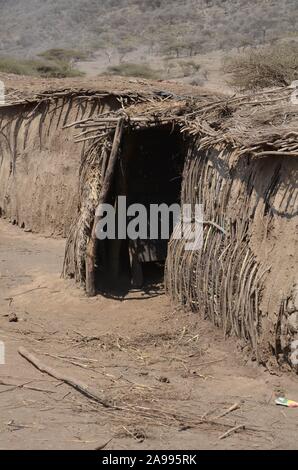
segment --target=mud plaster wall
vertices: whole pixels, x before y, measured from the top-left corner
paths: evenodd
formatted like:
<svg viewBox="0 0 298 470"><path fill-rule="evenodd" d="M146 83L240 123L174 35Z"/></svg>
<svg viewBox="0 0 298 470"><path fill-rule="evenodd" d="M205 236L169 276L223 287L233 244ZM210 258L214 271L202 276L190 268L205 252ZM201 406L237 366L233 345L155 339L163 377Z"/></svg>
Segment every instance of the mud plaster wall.
<svg viewBox="0 0 298 470"><path fill-rule="evenodd" d="M273 359L272 352L279 362L289 363L291 341L298 338L298 324L292 314L298 315L297 274L297 263L298 259L297 240L298 160L292 157L272 158L253 160L244 155L240 158L231 149L202 151L197 150L199 142L195 142L189 153L185 166L182 194L182 202L204 204L204 247L198 252L185 252L183 242L171 240L166 269L166 289L173 299L194 310L198 310L202 315L224 330L225 334L233 334L244 339L244 344L249 344L256 359L263 363ZM216 223L225 233L208 222Z"/></svg>
<svg viewBox="0 0 298 470"><path fill-rule="evenodd" d="M78 196L78 179L82 152L84 148L84 143L75 143L75 129L63 129L63 125L112 109L119 109L119 103L115 97L111 96L103 99L56 99L46 103L22 105L0 109L0 215L26 229L54 236L66 236L74 216L77 214Z"/></svg>

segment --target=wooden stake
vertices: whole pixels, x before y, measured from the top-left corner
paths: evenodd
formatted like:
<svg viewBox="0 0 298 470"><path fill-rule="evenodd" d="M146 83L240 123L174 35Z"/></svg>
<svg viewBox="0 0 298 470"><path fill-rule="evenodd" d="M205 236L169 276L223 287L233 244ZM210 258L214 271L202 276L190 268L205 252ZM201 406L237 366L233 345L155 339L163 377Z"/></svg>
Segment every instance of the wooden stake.
<svg viewBox="0 0 298 470"><path fill-rule="evenodd" d="M118 120L115 132L113 144L107 167L103 184L99 197L98 205L106 203L109 195L112 183L120 144L123 132L124 117L123 117ZM91 236L86 248L86 292L89 297L93 297L96 296L95 261L98 243L96 232L96 228L100 218L99 216L95 215Z"/></svg>

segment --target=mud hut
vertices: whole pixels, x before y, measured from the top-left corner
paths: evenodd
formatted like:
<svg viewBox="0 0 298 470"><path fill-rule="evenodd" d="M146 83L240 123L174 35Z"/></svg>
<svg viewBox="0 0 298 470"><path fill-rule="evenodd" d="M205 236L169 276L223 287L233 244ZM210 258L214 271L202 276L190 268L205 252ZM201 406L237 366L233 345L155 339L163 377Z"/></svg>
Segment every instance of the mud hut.
<svg viewBox="0 0 298 470"><path fill-rule="evenodd" d="M77 183L82 156L85 146L83 142L78 144L74 130L65 128L69 122L98 115L110 110L116 110L120 108L123 101L127 104L144 98L137 92L125 92L122 99L122 92L103 91L99 88L89 89L76 87L64 88L58 82L46 83L49 89L45 92L39 90L41 84L34 86L31 82L25 86L14 81L13 88L7 88L6 102L0 106L0 215L28 230L56 236L66 236L77 211L78 201ZM4 83L8 82L5 76Z"/></svg>
<svg viewBox="0 0 298 470"><path fill-rule="evenodd" d="M280 89L257 95L216 100L185 100L166 97L162 101L137 104L97 118L74 123L91 142L82 165L80 191L81 209L71 229L66 251L64 273L74 275L77 280L86 284L87 291L91 296L96 293L98 279L105 277L108 265L113 263L112 256L105 263L101 253L114 253L115 248L101 247L96 239L94 212L98 203L110 200L117 195L118 186L114 184L120 178L119 162L134 167L141 165L138 174L145 192L153 186L146 187L146 163L150 159L151 185L154 178L159 184L159 203L165 200L162 188L166 188L170 202L180 197L181 203L201 203L204 207L204 248L197 252L186 251L182 240L169 240L165 269L165 289L173 300L200 313L224 330L224 335L235 334L249 344L257 361L266 362L273 354L279 361L288 360L291 354L291 346L297 337L297 158L298 154L297 131L297 107L290 102L291 89ZM167 183L180 175L182 179L170 195ZM127 179L128 195L136 190L133 183L136 172L132 171L132 180Z"/></svg>
<svg viewBox="0 0 298 470"><path fill-rule="evenodd" d="M292 344L298 337L297 230L297 173L298 167L297 106L290 101L292 89L282 88L248 96L216 97L206 94L193 98L166 92L107 94L82 90L74 92L63 91L37 96L33 101L19 104L17 117L11 118L9 107L1 110L1 127L0 204L2 214L25 226L24 217L29 214L31 226L38 230L43 227L38 221L51 217L51 223L47 222L53 233L67 234L63 275L72 277L86 288L89 296L99 292L111 266L117 265L112 272L116 283L120 265L132 276L138 267L149 260L165 263L165 291L175 302L201 314L223 330L225 335L236 335L249 345L254 358L263 364L273 360L291 365ZM196 252L185 251L184 240L169 239L165 246L159 246L162 254L157 254L156 246L133 252L125 243L99 243L95 235L96 209L100 202L112 202L123 193L132 201L198 203L204 206L204 248ZM48 158L42 152L43 135L49 136L47 152L54 151L52 174L40 165L39 160ZM26 147L30 133L35 154L31 154L34 170L26 166ZM43 188L37 203L26 207L21 194L29 194L31 202L38 187ZM38 116L32 136L28 129L37 112ZM61 138L68 142L61 155ZM66 165L71 176L68 182ZM35 170L36 178L31 182ZM55 191L61 192L54 198Z"/></svg>

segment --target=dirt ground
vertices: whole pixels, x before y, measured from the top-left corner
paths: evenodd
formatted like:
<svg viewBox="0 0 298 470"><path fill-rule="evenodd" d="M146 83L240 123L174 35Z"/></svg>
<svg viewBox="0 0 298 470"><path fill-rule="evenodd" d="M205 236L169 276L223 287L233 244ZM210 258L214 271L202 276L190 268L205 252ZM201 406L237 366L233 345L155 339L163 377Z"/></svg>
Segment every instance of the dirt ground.
<svg viewBox="0 0 298 470"><path fill-rule="evenodd" d="M196 315L180 311L170 305L159 284L148 286L145 291L134 291L122 299L103 298L87 299L82 291L70 281L60 279L65 241L46 238L25 232L0 219L0 339L6 346L6 365L0 365L0 449L94 449L108 442L107 449L298 449L298 409L279 408L274 402L276 396L283 395L298 401L298 376L285 373L274 374L249 361L235 339L223 340L222 333ZM40 372L18 354L20 345L32 352L45 363L80 380L106 395L115 404L115 408L105 408L63 383ZM223 439L219 439L224 433L235 426L245 427ZM223 416L225 412L237 404L235 410Z"/></svg>

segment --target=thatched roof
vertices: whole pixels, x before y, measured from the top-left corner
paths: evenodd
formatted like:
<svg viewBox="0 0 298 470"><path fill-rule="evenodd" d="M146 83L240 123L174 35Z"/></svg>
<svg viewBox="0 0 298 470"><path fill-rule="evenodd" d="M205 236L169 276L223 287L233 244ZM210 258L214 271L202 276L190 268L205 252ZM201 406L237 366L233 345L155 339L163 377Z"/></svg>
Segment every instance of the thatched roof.
<svg viewBox="0 0 298 470"><path fill-rule="evenodd" d="M95 145L98 138L100 142L107 133L113 134L119 118L124 117L126 127L137 129L168 124L179 126L182 132L200 138L200 148L223 147L229 145L239 150L239 154L248 153L260 156L274 155L287 156L298 156L298 105L291 102L292 88L286 87L267 90L261 92L235 96L215 95L201 88L164 81L160 82L136 79L124 79L120 77L99 77L95 79L50 79L27 78L0 74L0 79L5 82L7 94L5 107L31 103L32 104L50 103L62 99L99 100L111 96L116 97L122 107L119 111L111 112L68 125L79 129L77 141L93 141Z"/></svg>
<svg viewBox="0 0 298 470"><path fill-rule="evenodd" d="M239 149L239 156L243 153L250 153L254 156L278 155L283 156L298 156L298 105L291 102L292 88L286 87L253 94L221 98L208 95L189 98L179 98L169 95L164 97L160 96L149 99L139 100L127 107L123 106L119 111L105 114L68 125L67 127L73 126L81 130L77 142L89 140L95 143L97 139L101 140L108 133L113 133L119 119L124 117L126 126L136 130L149 127L169 124L179 126L182 132L200 138L200 145L201 149L213 147L221 148L230 145L234 148Z"/></svg>
<svg viewBox="0 0 298 470"><path fill-rule="evenodd" d="M5 84L6 92L6 105L13 105L24 104L29 102L34 103L41 100L54 99L61 97L79 97L83 99L92 98L100 98L111 95L118 96L137 96L144 97L164 93L175 96L187 97L192 96L211 95L211 93L199 87L168 81L156 81L133 78L127 78L111 76L102 76L94 78L88 78L46 79L31 77L27 77L0 73L0 79Z"/></svg>

